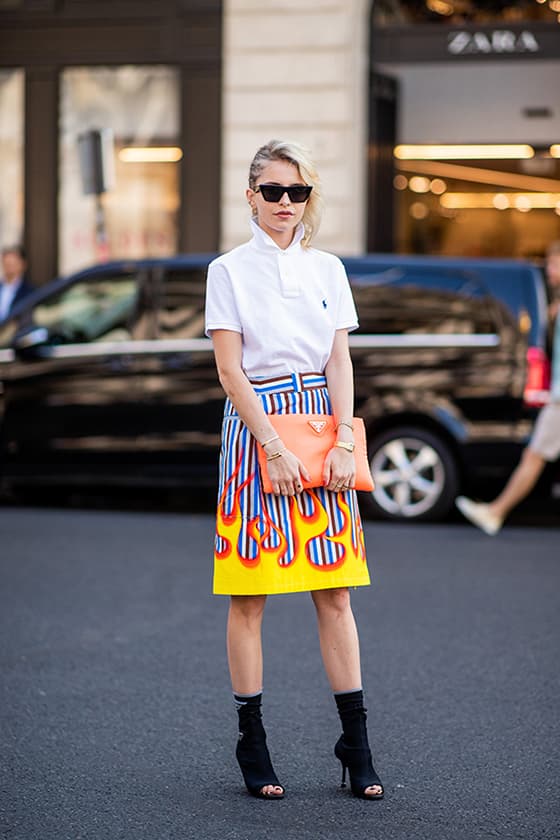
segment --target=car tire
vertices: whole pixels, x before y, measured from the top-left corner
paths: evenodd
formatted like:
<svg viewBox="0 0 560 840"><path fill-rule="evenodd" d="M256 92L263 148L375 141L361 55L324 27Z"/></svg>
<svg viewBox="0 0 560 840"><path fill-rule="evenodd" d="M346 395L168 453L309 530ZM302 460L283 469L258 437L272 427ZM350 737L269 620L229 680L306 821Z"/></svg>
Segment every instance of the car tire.
<svg viewBox="0 0 560 840"><path fill-rule="evenodd" d="M444 518L451 508L458 491L458 473L456 461L447 444L435 434L419 427L403 426L382 433L372 438L368 445L370 465L376 486L372 493L367 495L368 512L378 518L402 521L431 521Z"/></svg>

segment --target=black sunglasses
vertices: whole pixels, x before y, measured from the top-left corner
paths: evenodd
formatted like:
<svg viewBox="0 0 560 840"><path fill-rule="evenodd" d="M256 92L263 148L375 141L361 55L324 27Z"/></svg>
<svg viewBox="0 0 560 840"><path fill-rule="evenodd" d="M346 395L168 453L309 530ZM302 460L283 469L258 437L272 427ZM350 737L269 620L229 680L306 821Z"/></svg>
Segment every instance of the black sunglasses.
<svg viewBox="0 0 560 840"><path fill-rule="evenodd" d="M309 185L300 185L286 186L271 184L261 184L254 187L254 192L261 192L263 199L267 202L279 202L283 195L287 193L290 201L293 203L302 203L308 200L313 187Z"/></svg>

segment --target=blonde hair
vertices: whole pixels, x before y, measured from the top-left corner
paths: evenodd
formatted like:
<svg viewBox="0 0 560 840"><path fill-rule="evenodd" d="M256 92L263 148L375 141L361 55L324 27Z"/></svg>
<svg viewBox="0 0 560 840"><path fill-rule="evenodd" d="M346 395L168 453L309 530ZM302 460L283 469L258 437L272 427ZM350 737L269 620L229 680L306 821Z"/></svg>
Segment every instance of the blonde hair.
<svg viewBox="0 0 560 840"><path fill-rule="evenodd" d="M276 140L271 140L259 148L251 163L249 171L249 187L254 190L258 178L266 165L272 161L282 160L295 165L306 184L314 186L307 202L302 220L305 232L301 242L302 246L308 247L320 224L323 205L321 183L315 165L310 156L309 151L296 142Z"/></svg>

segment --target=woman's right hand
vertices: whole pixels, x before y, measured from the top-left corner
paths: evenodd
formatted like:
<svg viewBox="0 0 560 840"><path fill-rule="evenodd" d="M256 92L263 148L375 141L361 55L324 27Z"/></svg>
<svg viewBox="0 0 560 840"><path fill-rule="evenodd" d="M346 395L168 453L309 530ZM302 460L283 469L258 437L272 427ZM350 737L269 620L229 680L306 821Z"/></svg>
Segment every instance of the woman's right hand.
<svg viewBox="0 0 560 840"><path fill-rule="evenodd" d="M303 491L303 479L310 480L310 477L304 464L288 449L283 449L281 456L273 459L267 462L268 474L271 482L274 495L293 496Z"/></svg>

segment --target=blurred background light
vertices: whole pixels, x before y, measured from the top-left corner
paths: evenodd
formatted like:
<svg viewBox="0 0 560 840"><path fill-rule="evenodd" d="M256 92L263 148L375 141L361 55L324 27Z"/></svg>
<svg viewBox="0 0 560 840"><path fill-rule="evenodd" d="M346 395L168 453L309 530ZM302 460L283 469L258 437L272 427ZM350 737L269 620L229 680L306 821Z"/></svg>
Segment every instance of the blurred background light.
<svg viewBox="0 0 560 840"><path fill-rule="evenodd" d="M154 163L177 162L183 158L183 151L178 147L124 147L119 151L118 156L121 161L127 163Z"/></svg>
<svg viewBox="0 0 560 840"><path fill-rule="evenodd" d="M412 204L409 211L412 218L419 220L423 219L427 217L429 212L428 208L424 202L417 201Z"/></svg>
<svg viewBox="0 0 560 840"><path fill-rule="evenodd" d="M426 0L426 5L429 10L438 14L449 16L454 13L454 8L453 3L448 0Z"/></svg>
<svg viewBox="0 0 560 840"><path fill-rule="evenodd" d="M395 147L394 152L395 158L402 160L473 159L523 159L532 158L535 153L533 147L528 144L402 144Z"/></svg>
<svg viewBox="0 0 560 840"><path fill-rule="evenodd" d="M494 197L492 202L495 208L501 210L507 209L510 206L508 197L503 193L497 193Z"/></svg>
<svg viewBox="0 0 560 840"><path fill-rule="evenodd" d="M408 180L405 176L401 174L397 174L394 178L393 182L394 188L401 191L406 189L408 185Z"/></svg>
<svg viewBox="0 0 560 840"><path fill-rule="evenodd" d="M542 177L486 168L434 161L427 161L405 162L397 161L396 165L401 170L431 176L464 181L514 189L525 192L532 191L553 192L560 191L560 179ZM560 157L560 144L557 151Z"/></svg>
<svg viewBox="0 0 560 840"><path fill-rule="evenodd" d="M440 178L434 178L430 183L430 190L433 194L437 195L441 195L446 191L447 187L445 181Z"/></svg>
<svg viewBox="0 0 560 840"><path fill-rule="evenodd" d="M416 193L425 193L429 192L430 188L430 181L427 177L419 176L412 176L409 181L409 186L410 190Z"/></svg>
<svg viewBox="0 0 560 840"><path fill-rule="evenodd" d="M554 209L560 201L560 193L508 193L456 192L448 192L440 197L440 204L444 207L450 209L506 209L504 198L508 201L508 206L518 209Z"/></svg>

